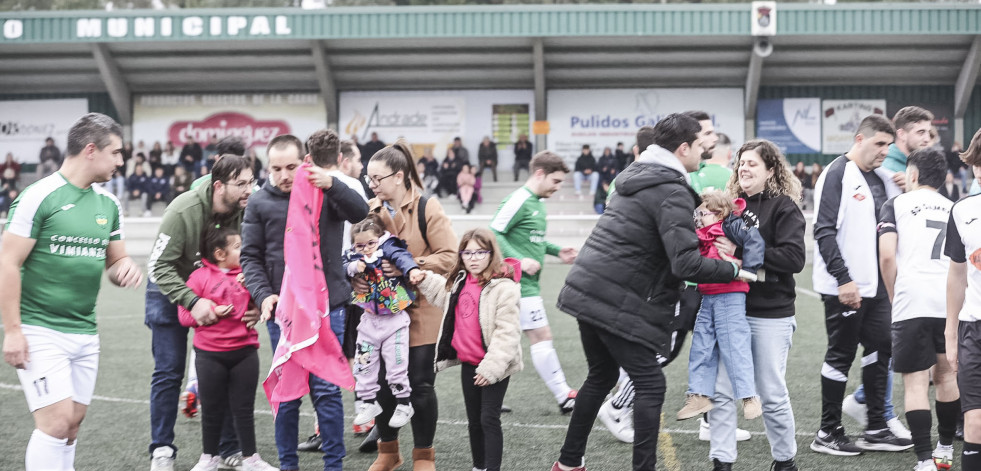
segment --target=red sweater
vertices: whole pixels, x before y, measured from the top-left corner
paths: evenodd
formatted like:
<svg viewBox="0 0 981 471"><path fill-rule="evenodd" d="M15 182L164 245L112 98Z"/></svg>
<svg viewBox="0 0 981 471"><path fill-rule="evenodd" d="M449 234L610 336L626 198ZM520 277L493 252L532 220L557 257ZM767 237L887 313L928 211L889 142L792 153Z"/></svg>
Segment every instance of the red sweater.
<svg viewBox="0 0 981 471"><path fill-rule="evenodd" d="M249 306L250 294L236 279L241 272L241 268L231 269L226 273L206 260L202 260L204 266L194 271L185 284L201 299L208 299L219 305L233 305L231 312L214 324L206 326L199 326L188 310L181 305L178 306L178 315L181 325L196 328L192 344L197 348L207 351L232 351L251 346L257 348L259 347L257 330L246 327L242 319Z"/></svg>

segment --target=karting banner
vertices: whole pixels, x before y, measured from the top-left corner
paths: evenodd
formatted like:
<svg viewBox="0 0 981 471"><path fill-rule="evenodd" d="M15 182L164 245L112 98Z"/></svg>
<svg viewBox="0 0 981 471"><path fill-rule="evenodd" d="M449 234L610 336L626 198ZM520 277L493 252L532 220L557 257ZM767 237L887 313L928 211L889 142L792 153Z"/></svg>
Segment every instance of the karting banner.
<svg viewBox="0 0 981 471"><path fill-rule="evenodd" d="M823 100L822 105L823 114L822 131L822 153L827 154L841 154L847 152L852 146L855 135L862 120L869 115L876 114L886 116L886 99L872 99L870 100Z"/></svg>
<svg viewBox="0 0 981 471"><path fill-rule="evenodd" d="M550 131L547 147L565 158L568 164L573 164L580 154L582 145L589 144L593 154L597 159L602 155L604 146L614 149L617 142L623 142L627 152L634 144L637 130L644 125L654 126L662 117L672 113L699 110L707 112L712 118L716 131L726 133L736 149L743 143L745 136L744 91L738 88L694 88L690 89L611 89L549 90L547 95Z"/></svg>
<svg viewBox="0 0 981 471"><path fill-rule="evenodd" d="M534 95L532 90L457 90L453 91L405 91L341 92L339 102L339 131L343 139L355 135L361 145L367 143L374 132L386 144L394 143L399 137L406 138L418 157L429 151L440 162L445 158L447 149L452 146L454 137L460 137L463 145L468 151L471 164L476 164L478 147L485 136L497 143L499 169L510 169L513 163L513 144L522 133L530 135L530 119L534 114Z"/></svg>
<svg viewBox="0 0 981 471"><path fill-rule="evenodd" d="M169 139L178 150L191 138L205 147L213 135L220 139L229 135L238 135L262 157L265 153L265 147L272 138L282 134L293 134L303 142L314 132L326 127L326 110L318 94L242 94L220 95L196 94L192 95L143 95L135 98L134 105L133 141L136 146L142 140L148 149L158 140L163 146Z"/></svg>
<svg viewBox="0 0 981 471"><path fill-rule="evenodd" d="M757 112L756 137L769 140L778 146L784 154L812 154L821 152L821 107L820 98L790 98L786 99L762 99L758 101Z"/></svg>
<svg viewBox="0 0 981 471"><path fill-rule="evenodd" d="M88 112L88 99L76 99L33 100L13 101L0 101L0 162L9 153L13 154L15 160L23 164L38 164L40 151L45 144L45 139L49 137L53 138L58 148L64 155L68 131L75 122Z"/></svg>

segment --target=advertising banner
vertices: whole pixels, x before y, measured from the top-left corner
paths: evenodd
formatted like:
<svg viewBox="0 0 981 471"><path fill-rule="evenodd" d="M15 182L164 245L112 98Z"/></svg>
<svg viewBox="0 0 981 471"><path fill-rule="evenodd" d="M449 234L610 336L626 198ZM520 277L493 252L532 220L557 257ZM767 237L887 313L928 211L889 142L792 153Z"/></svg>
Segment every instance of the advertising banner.
<svg viewBox="0 0 981 471"><path fill-rule="evenodd" d="M856 132L862 120L869 115L876 114L886 116L886 99L872 99L870 100L823 100L822 105L823 114L822 131L822 153L827 154L841 154L848 151L852 146Z"/></svg>
<svg viewBox="0 0 981 471"><path fill-rule="evenodd" d="M460 137L463 145L468 149L470 162L476 165L478 148L485 135L497 143L499 169L510 169L513 162L512 146L520 134L529 134L534 100L533 90L458 90L454 91L404 91L344 92L340 94L339 121L340 133L345 137L355 135L360 143L368 142L372 133L377 133L380 140L389 145L400 137L407 139L419 156L424 152L430 152L441 162L455 137Z"/></svg>
<svg viewBox="0 0 981 471"><path fill-rule="evenodd" d="M15 101L0 101L0 160L5 159L6 153L11 153L19 163L34 164L38 163L40 151L45 144L45 139L49 137L53 138L57 147L64 153L67 142L67 134L73 123L88 112L88 99L76 99L31 100Z"/></svg>
<svg viewBox="0 0 981 471"><path fill-rule="evenodd" d="M769 140L776 144L784 154L809 154L821 152L821 105L820 98L790 98L786 99L762 99L758 101L757 110L756 137Z"/></svg>
<svg viewBox="0 0 981 471"><path fill-rule="evenodd" d="M705 111L712 117L716 131L727 134L736 149L743 143L745 135L743 90L738 88L701 88L697 89L626 89L548 90L548 103L550 130L548 141L549 148L563 156L571 165L579 155L583 144L590 144L595 157L602 155L603 147L615 148L616 142L623 142L628 151L634 144L637 130L644 125L655 125L662 117L672 113L699 110Z"/></svg>
<svg viewBox="0 0 981 471"><path fill-rule="evenodd" d="M260 94L196 95L144 95L136 97L134 104L133 142L144 141L148 149L158 140L164 145L169 139L178 150L191 138L205 146L213 135L220 139L229 135L241 136L249 147L254 147L258 155L264 156L266 146L271 139L280 134L293 134L303 141L312 133L326 126L326 110L318 94Z"/></svg>

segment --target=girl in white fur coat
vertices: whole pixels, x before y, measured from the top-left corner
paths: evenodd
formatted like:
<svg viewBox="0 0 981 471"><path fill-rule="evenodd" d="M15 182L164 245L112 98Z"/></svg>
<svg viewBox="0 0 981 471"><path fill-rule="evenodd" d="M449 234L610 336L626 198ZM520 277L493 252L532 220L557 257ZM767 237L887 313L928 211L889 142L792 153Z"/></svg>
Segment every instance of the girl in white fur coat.
<svg viewBox="0 0 981 471"><path fill-rule="evenodd" d="M458 364L462 365L461 380L468 421L468 427L474 470L500 471L503 452L503 437L500 414L510 375L522 369L519 320L520 270L515 269L516 259L503 260L494 234L487 229L476 229L466 232L461 239L459 257L456 267L451 273L457 273L452 281L426 270L425 279L417 286L431 304L445 310L436 346L435 367L437 372Z"/></svg>

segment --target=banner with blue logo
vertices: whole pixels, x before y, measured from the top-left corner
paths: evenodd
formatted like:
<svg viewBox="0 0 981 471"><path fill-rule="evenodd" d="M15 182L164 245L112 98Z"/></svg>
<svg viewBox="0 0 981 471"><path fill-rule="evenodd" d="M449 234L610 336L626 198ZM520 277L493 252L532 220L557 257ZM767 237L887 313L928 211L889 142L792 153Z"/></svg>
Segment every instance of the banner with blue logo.
<svg viewBox="0 0 981 471"><path fill-rule="evenodd" d="M774 142L784 154L808 154L821 152L821 107L819 98L790 98L786 99L760 99L757 104L756 137Z"/></svg>

